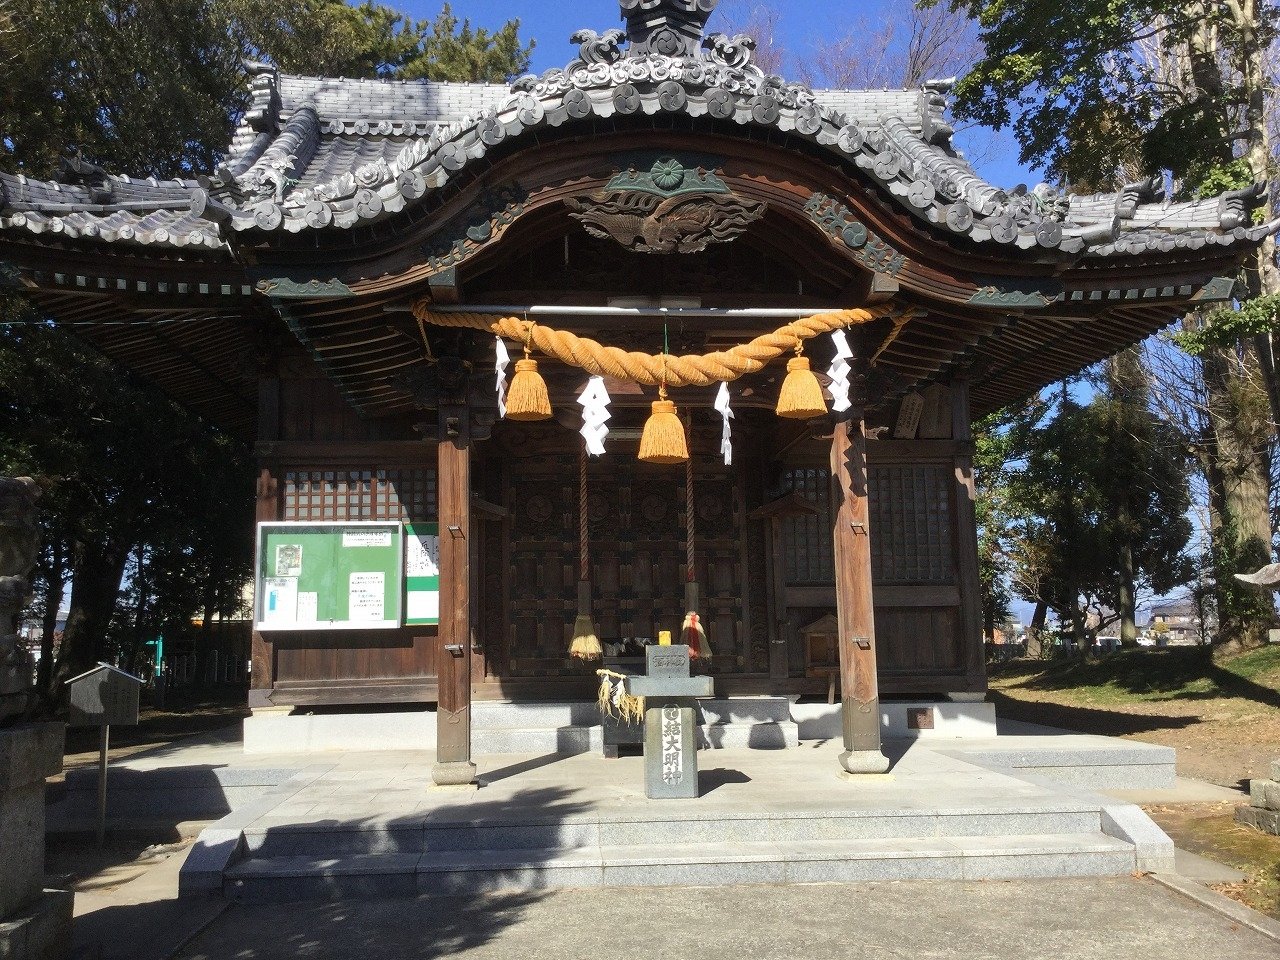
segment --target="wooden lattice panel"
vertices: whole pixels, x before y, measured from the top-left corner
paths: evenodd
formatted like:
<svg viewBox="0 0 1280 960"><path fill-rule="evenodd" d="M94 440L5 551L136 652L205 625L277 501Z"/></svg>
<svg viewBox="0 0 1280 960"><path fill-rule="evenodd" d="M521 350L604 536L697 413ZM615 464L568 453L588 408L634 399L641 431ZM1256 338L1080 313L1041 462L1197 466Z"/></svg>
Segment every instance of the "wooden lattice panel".
<svg viewBox="0 0 1280 960"><path fill-rule="evenodd" d="M783 476L781 493L797 492L812 502L817 510L816 514L789 515L783 518L784 541L787 547L786 560L787 582L791 584L824 584L834 582L834 549L832 531L831 496L831 471L825 467L789 468Z"/></svg>
<svg viewBox="0 0 1280 960"><path fill-rule="evenodd" d="M293 470L284 474L284 520L311 521L354 521L363 520L425 522L435 519L437 502L435 471L422 469L393 469L389 470Z"/></svg>
<svg viewBox="0 0 1280 960"><path fill-rule="evenodd" d="M955 566L950 499L951 473L946 467L928 465L888 465L869 468L869 486L872 562L877 582L889 584L955 583Z"/></svg>

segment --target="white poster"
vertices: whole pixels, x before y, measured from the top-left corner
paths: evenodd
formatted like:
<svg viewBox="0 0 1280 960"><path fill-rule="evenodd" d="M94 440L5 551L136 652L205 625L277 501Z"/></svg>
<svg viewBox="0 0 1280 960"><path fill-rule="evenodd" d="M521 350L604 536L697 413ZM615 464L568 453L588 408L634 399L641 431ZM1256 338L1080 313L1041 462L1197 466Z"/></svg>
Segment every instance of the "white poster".
<svg viewBox="0 0 1280 960"><path fill-rule="evenodd" d="M388 547L392 545L392 532L388 530L370 530L356 529L356 530L343 530L342 542L343 548L362 547Z"/></svg>
<svg viewBox="0 0 1280 960"><path fill-rule="evenodd" d="M318 592L299 592L297 598L297 622L302 623L315 623L318 618Z"/></svg>
<svg viewBox="0 0 1280 960"><path fill-rule="evenodd" d="M385 574L380 572L352 572L349 576L349 590L348 619L353 622L382 622L385 618L384 610L385 592Z"/></svg>
<svg viewBox="0 0 1280 960"><path fill-rule="evenodd" d="M439 573L439 538L435 535L412 534L408 536L406 542L406 560L405 577L437 577Z"/></svg>
<svg viewBox="0 0 1280 960"><path fill-rule="evenodd" d="M263 579L262 622L273 624L296 623L298 603L297 578L287 577L272 577Z"/></svg>
<svg viewBox="0 0 1280 960"><path fill-rule="evenodd" d="M406 593L406 619L410 621L420 621L439 620L439 593L435 591L410 591Z"/></svg>

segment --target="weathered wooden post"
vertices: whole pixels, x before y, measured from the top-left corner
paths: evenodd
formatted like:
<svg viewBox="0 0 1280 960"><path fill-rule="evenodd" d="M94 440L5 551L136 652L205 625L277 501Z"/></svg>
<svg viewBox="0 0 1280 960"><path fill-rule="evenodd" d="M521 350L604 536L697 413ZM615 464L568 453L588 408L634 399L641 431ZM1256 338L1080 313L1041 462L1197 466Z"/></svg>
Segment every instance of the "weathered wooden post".
<svg viewBox="0 0 1280 960"><path fill-rule="evenodd" d="M864 410L860 397L842 420L836 423L831 450L831 474L839 499L834 526L834 548L839 654L842 689L842 712L844 751L840 755L840 763L847 773L883 773L890 763L881 750L879 705L874 626Z"/></svg>
<svg viewBox="0 0 1280 960"><path fill-rule="evenodd" d="M470 411L465 394L469 365L458 371L446 371L461 376L461 389L442 375L441 401L438 410L438 513L440 556L440 611L436 650L438 682L437 754L432 773L434 783L440 786L463 786L475 781L476 767L471 758L471 666L469 545L471 488L470 473L472 436Z"/></svg>

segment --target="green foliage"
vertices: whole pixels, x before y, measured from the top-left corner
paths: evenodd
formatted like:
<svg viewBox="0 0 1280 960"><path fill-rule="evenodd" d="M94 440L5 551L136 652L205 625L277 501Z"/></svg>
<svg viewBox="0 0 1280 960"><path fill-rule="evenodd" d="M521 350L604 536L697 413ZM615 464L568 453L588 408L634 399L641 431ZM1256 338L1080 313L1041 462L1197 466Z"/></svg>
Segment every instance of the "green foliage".
<svg viewBox="0 0 1280 960"><path fill-rule="evenodd" d="M19 7L5 8L17 29L0 30L0 168L40 177L52 176L66 153L80 151L85 158L110 170L163 178L212 170L229 140L231 120L244 109L247 91L241 63L247 58L268 60L285 71L316 75L501 82L527 69L532 45L521 44L517 19L492 32L454 18L447 4L435 21L416 21L391 8L370 1L354 7L339 0L152 0L142 3L116 3L105 0L31 0Z"/></svg>
<svg viewBox="0 0 1280 960"><path fill-rule="evenodd" d="M1280 328L1280 294L1268 294L1246 301L1235 308L1225 307L1208 312L1199 325L1189 325L1182 330L1169 334L1169 338L1182 349L1193 356L1200 356L1210 350L1231 348L1237 343L1260 334L1270 333Z"/></svg>
<svg viewBox="0 0 1280 960"><path fill-rule="evenodd" d="M1014 572L1014 560L1011 553L1015 526L1019 518L1010 496L1009 475L1026 446L1026 437L1044 415L1046 404L1037 398L1023 406L1007 408L982 418L973 425L974 445L973 459L976 493L975 511L978 531L979 567L984 623L989 627L1008 618L1013 595L1009 580Z"/></svg>
<svg viewBox="0 0 1280 960"><path fill-rule="evenodd" d="M425 79L464 82L506 82L527 69L534 43L524 45L518 36L520 20L511 20L496 31L472 27L469 18L460 22L447 2L434 20L414 20L393 9L367 0L356 7L339 0L298 0L285 6L271 0L228 0L237 6L246 44L254 54L273 63L286 72L364 78Z"/></svg>
<svg viewBox="0 0 1280 960"><path fill-rule="evenodd" d="M1068 620L1079 611L1081 595L1118 610L1127 573L1122 558L1126 551L1132 562L1133 587L1162 593L1188 580L1192 572L1184 551L1192 531L1186 515L1190 503L1189 466L1179 433L1147 409L1145 382L1140 378L1123 379L1082 407L1067 395L1060 398L1054 415L1044 420L1045 406L987 446L1005 463L1000 474L979 471L980 503L990 504L985 514L980 507L980 544L986 531L996 531L1004 572L1023 599L1044 603Z"/></svg>
<svg viewBox="0 0 1280 960"><path fill-rule="evenodd" d="M71 578L74 604L99 595L114 605L126 556L141 549L152 558L153 577L166 588L151 595L142 612L149 626L186 621L211 598L218 609L231 609L250 573L253 513L251 455L244 444L220 434L135 379L67 332L47 324L20 298L0 291L0 308L6 321L0 334L0 473L34 476L40 484L44 553L36 574L43 580ZM65 652L81 665L113 655L102 630L68 642L74 649Z"/></svg>
<svg viewBox="0 0 1280 960"><path fill-rule="evenodd" d="M1229 517L1215 532L1212 548L1212 556L1216 585L1215 597L1221 634L1219 639L1225 641L1236 640L1237 627L1251 628L1265 637L1265 631L1276 619L1273 595L1270 591L1261 590L1235 580L1235 573L1251 573L1272 562L1270 545L1255 537L1243 537L1238 527Z"/></svg>
<svg viewBox="0 0 1280 960"><path fill-rule="evenodd" d="M1021 145L1021 162L1046 167L1052 176L1080 186L1111 184L1122 167L1138 165L1146 171L1169 170L1181 178L1197 164L1230 164L1240 106L1249 101L1248 77L1240 67L1256 59L1276 35L1277 12L1274 4L1257 4L1256 20L1249 21L1241 5L1162 0L949 0L950 6L973 17L979 25L984 55L957 84L955 110L963 117L996 128L1012 128ZM1144 41L1182 54L1185 74L1172 83L1160 59L1143 56ZM944 0L922 0L929 7Z"/></svg>
<svg viewBox="0 0 1280 960"><path fill-rule="evenodd" d="M501 29L492 32L482 28L473 28L468 18L460 23L452 13L449 4L445 5L424 36L420 50L404 67L400 74L403 79L429 79L480 82L507 82L516 75L527 71L534 42L523 47L518 35L520 20L509 21Z"/></svg>

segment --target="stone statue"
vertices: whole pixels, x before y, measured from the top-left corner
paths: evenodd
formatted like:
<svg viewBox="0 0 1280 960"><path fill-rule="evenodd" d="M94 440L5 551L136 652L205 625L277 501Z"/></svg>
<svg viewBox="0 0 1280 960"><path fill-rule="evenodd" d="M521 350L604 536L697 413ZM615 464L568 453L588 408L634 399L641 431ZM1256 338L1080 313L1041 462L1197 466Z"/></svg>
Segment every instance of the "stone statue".
<svg viewBox="0 0 1280 960"><path fill-rule="evenodd" d="M30 597L29 574L37 559L40 547L40 534L36 516L36 504L40 491L33 479L26 477L16 478L0 477L0 721L26 712L30 695L31 665L29 655L18 646L18 613Z"/></svg>

